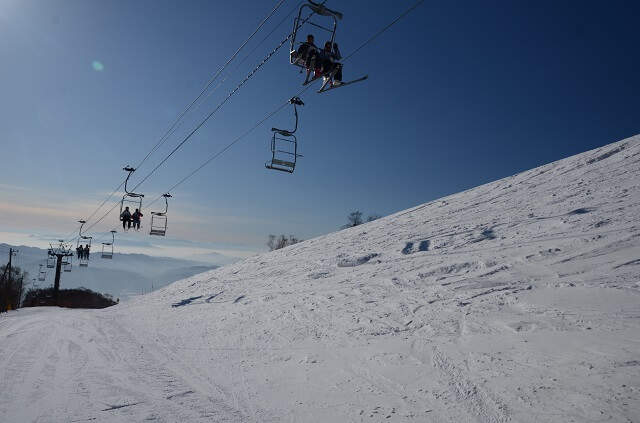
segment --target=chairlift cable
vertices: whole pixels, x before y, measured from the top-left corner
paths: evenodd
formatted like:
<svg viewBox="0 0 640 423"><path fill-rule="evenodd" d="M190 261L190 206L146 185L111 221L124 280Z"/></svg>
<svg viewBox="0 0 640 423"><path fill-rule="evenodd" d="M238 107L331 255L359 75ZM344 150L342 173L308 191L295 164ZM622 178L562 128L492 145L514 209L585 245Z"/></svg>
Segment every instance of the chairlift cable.
<svg viewBox="0 0 640 423"><path fill-rule="evenodd" d="M305 0L301 0L267 35L255 46L253 50L246 55L236 66L235 68L228 73L223 80L219 82L217 86L198 104L194 110L194 112L203 104L205 103L210 96L214 94L221 85L236 71L237 71L241 64L245 62L262 44L266 39L288 19L292 13L300 7L300 5Z"/></svg>
<svg viewBox="0 0 640 423"><path fill-rule="evenodd" d="M246 61L250 55L254 53L263 42L277 29L289 18L291 14L297 10L300 6L300 5L305 0L301 0L297 5L292 8L290 12L285 16L282 19L260 42L255 46L253 50L246 55L245 58L240 61L234 70L237 70L238 66Z"/></svg>
<svg viewBox="0 0 640 423"><path fill-rule="evenodd" d="M135 168L137 169L167 140L167 136L182 119L202 95L209 87L235 58L245 46L255 35L282 4L285 0L281 0L269 14L264 19L253 32L236 51L231 57L200 92L162 137L159 141Z"/></svg>
<svg viewBox="0 0 640 423"><path fill-rule="evenodd" d="M122 182L96 210L86 219L84 220L89 221L114 195L118 192L118 191L124 184L124 182ZM70 235L65 238L64 237L64 242L68 242L73 236L80 228L79 226L79 228L73 231ZM89 229L96 225L94 224L87 229ZM113 208L109 211L110 213L113 209ZM96 222L97 223L100 221Z"/></svg>
<svg viewBox="0 0 640 423"><path fill-rule="evenodd" d="M162 160L141 182L133 188L134 191L161 166L199 130L208 120L214 114L228 101L230 97L234 95L269 59L290 39L291 35L288 35L248 76L213 110L192 132L188 134L182 142L175 147L173 151ZM269 18L282 3L281 1L269 16ZM204 90L203 90L189 107L191 107L195 101L199 98ZM223 68L224 70L231 60L229 60ZM266 22L266 18L260 26L260 27ZM239 51L234 54L233 58L239 53ZM321 4L325 4L327 0L324 0ZM242 45L245 46L249 39ZM216 77L223 71L222 70L216 75ZM214 81L212 80L205 89ZM309 16L313 15L315 13L311 13ZM254 32L251 37L256 33Z"/></svg>
<svg viewBox="0 0 640 423"><path fill-rule="evenodd" d="M146 161L150 156L164 141L167 136L193 105L202 95L219 75L226 68L242 49L253 37L264 24L282 4L283 0L278 4L227 62L193 100L192 102L156 145L138 165L136 169ZM247 76L225 99L222 103L179 144L170 154L139 183L133 189L134 191L180 148L220 107L273 55L290 37L289 35L254 69L252 73ZM290 11L258 45L259 45L276 29L281 25L284 21L302 2L301 0L296 7ZM98 208L87 220L94 216L118 190L122 187L123 182ZM96 222L87 229L91 229L112 211L116 208L117 204L111 209ZM153 204L161 198L161 196L149 204ZM325 0L321 3L323 4L327 1ZM195 108L200 106L202 103Z"/></svg>
<svg viewBox="0 0 640 423"><path fill-rule="evenodd" d="M218 157L222 154L227 150L240 141L250 133L286 106L291 103L287 100L288 101L272 112L264 118L225 147L193 171L170 189L169 192L174 190L192 176L212 161ZM163 196L161 196L149 204L149 206L158 201Z"/></svg>
<svg viewBox="0 0 640 423"><path fill-rule="evenodd" d="M176 146L172 152L168 155L141 181L133 189L134 191L144 182L178 150L181 147L210 119L249 79L265 64L290 37L288 36L248 75L232 92L228 94L228 95L210 114L187 135L181 143Z"/></svg>
<svg viewBox="0 0 640 423"><path fill-rule="evenodd" d="M120 184L106 200L85 220L88 221L111 199L120 189L124 185L124 181L120 183Z"/></svg>
<svg viewBox="0 0 640 423"><path fill-rule="evenodd" d="M175 149L132 189L133 192L143 183L163 164L183 145L193 136L198 129L204 125L208 119L212 117L215 112L234 94L248 79L256 73L258 69L264 65L291 36L287 36L249 75L208 115ZM220 152L217 154L219 155L249 133L263 122L289 103L287 102L250 130ZM102 220L117 207L119 203L116 203L111 209L106 212L103 216L90 226L87 229L87 231L91 229ZM150 206L163 197L161 196L147 205ZM214 157L200 167L198 170L215 158ZM310 86L307 86L302 92L306 91ZM106 234L96 240L102 239ZM183 180L176 186L185 181ZM166 191L170 192L171 190Z"/></svg>
<svg viewBox="0 0 640 423"><path fill-rule="evenodd" d="M167 137L176 126L193 106L196 102L215 80L235 58L246 45L264 25L268 20L279 8L283 4L284 0L281 0L275 7L263 20L253 32L236 51L232 56L201 91L173 124L165 133L156 144L136 167L137 169L166 141ZM89 221L118 191L124 183L123 181L116 189L85 221ZM77 232L77 228L73 233L65 238L65 242L69 240ZM95 226L95 222L89 229ZM112 208L109 212L110 212L114 209ZM281 21L278 26L282 23Z"/></svg>
<svg viewBox="0 0 640 423"><path fill-rule="evenodd" d="M278 108L231 143L217 153L201 165L179 182L167 191L172 191L212 161L234 145L276 113L291 103L288 101ZM421 4L425 0L419 0L419 1L386 26L371 37L365 42L344 58L343 62L352 56L403 18ZM261 65L277 51L286 40L286 38L252 73L228 96L231 96ZM308 85L293 97L298 97L312 86ZM160 196L148 205L151 205L158 201L162 197Z"/></svg>
<svg viewBox="0 0 640 423"><path fill-rule="evenodd" d="M77 228L70 234L64 238L62 238L64 243L68 242L71 239L75 239L74 234L79 231L81 227L80 225L78 228Z"/></svg>
<svg viewBox="0 0 640 423"><path fill-rule="evenodd" d="M228 95L178 146L139 183L132 189L135 190L144 182L183 145L194 135L197 130L201 128L226 101L250 78L269 60L290 37L290 34ZM221 150L172 187L166 192L171 192L204 167L238 142L279 111L290 103L287 101L259 122ZM345 57L342 61L344 62L411 12L425 0L420 0L412 6L386 26ZM117 203L104 215L95 223L86 230L90 229L102 220L117 207ZM295 96L299 96L312 86L308 85ZM150 203L149 206L158 201L163 196L160 196ZM202 93L200 93L194 102L200 97Z"/></svg>
<svg viewBox="0 0 640 423"><path fill-rule="evenodd" d="M372 41L384 32L394 25L408 14L414 10L419 5L424 2L424 0L420 0L393 21L374 35L352 52L346 56L342 61L343 62L363 48Z"/></svg>
<svg viewBox="0 0 640 423"><path fill-rule="evenodd" d="M101 217L94 223L85 230L88 231L103 220L103 219L119 206L120 202L118 202ZM103 238L107 234L111 232L107 232L106 234L98 238L96 238L96 242L97 241ZM117 225L115 229L119 228L118 227Z"/></svg>
<svg viewBox="0 0 640 423"><path fill-rule="evenodd" d="M291 35L285 37L276 48L270 53L267 56L233 91L229 93L227 97L189 134L185 138L173 151L138 183L133 189L133 192L138 188L183 145L194 135L197 130L203 126L226 102L241 87L290 39ZM245 137L263 123L285 107L291 103L288 99L285 103L269 114L264 119L259 122L198 167L166 192L171 192L208 164ZM102 220L118 206L117 202L113 207L96 222L86 230L89 230ZM308 85L299 92L293 97L298 97L312 86ZM153 205L162 198L162 195L146 205L147 207ZM98 240L103 238L109 233L105 233L102 237L96 239ZM321 3L323 4L326 2L326 0Z"/></svg>
<svg viewBox="0 0 640 423"><path fill-rule="evenodd" d="M259 126L269 119L278 112L292 103L288 100L252 127L206 161L175 185L166 192L174 191L179 186L196 173L227 150L240 141ZM306 91L311 88L311 85L307 85L293 97L298 97ZM147 205L150 206L162 198L162 196L160 196Z"/></svg>

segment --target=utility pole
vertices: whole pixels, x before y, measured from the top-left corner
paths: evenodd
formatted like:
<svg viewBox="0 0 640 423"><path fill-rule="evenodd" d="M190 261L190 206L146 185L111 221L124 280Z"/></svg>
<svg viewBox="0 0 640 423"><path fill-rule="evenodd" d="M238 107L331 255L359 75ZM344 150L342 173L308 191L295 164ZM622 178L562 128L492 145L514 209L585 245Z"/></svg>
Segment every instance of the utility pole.
<svg viewBox="0 0 640 423"><path fill-rule="evenodd" d="M18 252L12 248L10 248L10 252L8 266L8 287L9 285L13 291L14 287L13 289L12 273L12 257ZM19 308L20 306L20 298L18 298L17 302L18 303L13 305L15 309Z"/></svg>
<svg viewBox="0 0 640 423"><path fill-rule="evenodd" d="M8 266L8 272L9 282L11 282L11 276L12 264L13 248L10 248L10 252Z"/></svg>
<svg viewBox="0 0 640 423"><path fill-rule="evenodd" d="M5 285L5 281L7 286L6 293L12 292L12 257L19 251L12 248L10 248L9 261L7 265L4 270L1 281L0 286ZM7 309L11 310L11 299L9 294L9 297L5 299L6 301ZM18 308L19 306L20 299L18 299L18 303L15 308Z"/></svg>
<svg viewBox="0 0 640 423"><path fill-rule="evenodd" d="M52 298L54 307L58 305L58 293L60 285L60 279L62 267L63 264L70 264L70 262L65 262L63 263L63 259L74 256L73 254L70 247L65 247L63 244L64 240L59 240L60 244L59 246L55 248L51 244L51 248L48 253L50 256L54 256L57 258L56 265L56 269L54 285L53 298Z"/></svg>
<svg viewBox="0 0 640 423"><path fill-rule="evenodd" d="M2 280L4 283L5 279L5 275L8 275L8 281L10 285L11 279L12 259L12 258L14 254L14 250L17 254L17 250L10 248L9 261L4 273L3 274Z"/></svg>
<svg viewBox="0 0 640 423"><path fill-rule="evenodd" d="M6 278L7 270L8 269L10 268L10 264L6 265L8 266L5 266L2 276L1 282L0 285L4 284ZM11 261L12 249L10 249L9 264Z"/></svg>

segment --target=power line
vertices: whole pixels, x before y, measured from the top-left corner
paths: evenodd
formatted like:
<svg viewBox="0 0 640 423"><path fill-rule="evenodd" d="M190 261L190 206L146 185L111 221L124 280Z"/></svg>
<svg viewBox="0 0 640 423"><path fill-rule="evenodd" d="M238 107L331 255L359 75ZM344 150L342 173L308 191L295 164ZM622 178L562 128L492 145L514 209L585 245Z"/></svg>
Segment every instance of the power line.
<svg viewBox="0 0 640 423"><path fill-rule="evenodd" d="M414 10L419 5L424 2L424 0L420 0L393 21L370 38L360 46L348 55L342 60L343 62L349 59L352 55L356 54L359 50L363 48L373 40L394 25L408 14Z"/></svg>
<svg viewBox="0 0 640 423"><path fill-rule="evenodd" d="M186 114L196 102L214 81L235 58L245 46L255 35L282 4L285 0L281 0L253 32L236 51L231 57L200 92L164 135L145 157L135 168L138 169L166 140L167 136Z"/></svg>

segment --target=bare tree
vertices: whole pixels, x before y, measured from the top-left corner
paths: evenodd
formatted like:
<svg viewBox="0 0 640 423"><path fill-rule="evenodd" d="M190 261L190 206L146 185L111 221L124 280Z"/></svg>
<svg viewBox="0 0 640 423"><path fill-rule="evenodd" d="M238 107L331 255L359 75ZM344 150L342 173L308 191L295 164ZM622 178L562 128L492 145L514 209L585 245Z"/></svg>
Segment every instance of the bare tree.
<svg viewBox="0 0 640 423"><path fill-rule="evenodd" d="M348 222L346 225L342 226L342 229L353 227L360 225L364 222L362 216L362 212L358 211L355 211L351 213L347 216Z"/></svg>
<svg viewBox="0 0 640 423"><path fill-rule="evenodd" d="M10 267L8 265L0 267L0 274L2 274L2 278L0 281L0 311L6 311L10 309L14 309L19 307L21 302L21 298L23 294L25 283L28 279L28 273L15 266Z"/></svg>
<svg viewBox="0 0 640 423"><path fill-rule="evenodd" d="M269 251L280 249L290 245L293 245L301 241L293 235L285 236L287 235L282 234L278 236L271 234L268 239L268 242L265 244L269 247Z"/></svg>
<svg viewBox="0 0 640 423"><path fill-rule="evenodd" d="M268 240L266 244L268 247L270 252L276 249L275 247L276 243L276 236L272 234L270 234L268 238Z"/></svg>

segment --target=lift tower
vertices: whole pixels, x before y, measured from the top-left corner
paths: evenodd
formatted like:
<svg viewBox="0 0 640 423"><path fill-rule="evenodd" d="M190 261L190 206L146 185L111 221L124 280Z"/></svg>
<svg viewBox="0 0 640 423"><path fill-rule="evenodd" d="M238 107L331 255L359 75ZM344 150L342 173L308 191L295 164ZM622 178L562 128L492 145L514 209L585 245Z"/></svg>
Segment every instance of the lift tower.
<svg viewBox="0 0 640 423"><path fill-rule="evenodd" d="M62 267L63 265L70 266L73 255L71 251L71 246L64 246L64 240L59 240L60 244L56 247L52 245L50 250L48 252L48 256L56 258L56 269L54 286L53 295L53 306L58 306L58 293L60 285L60 279Z"/></svg>

